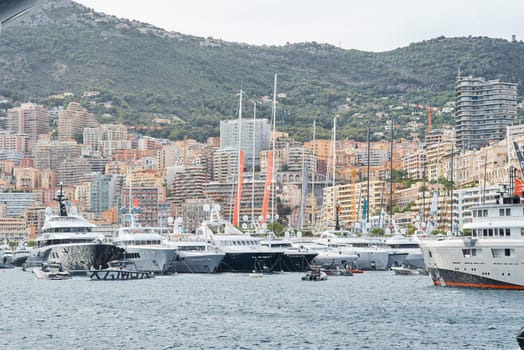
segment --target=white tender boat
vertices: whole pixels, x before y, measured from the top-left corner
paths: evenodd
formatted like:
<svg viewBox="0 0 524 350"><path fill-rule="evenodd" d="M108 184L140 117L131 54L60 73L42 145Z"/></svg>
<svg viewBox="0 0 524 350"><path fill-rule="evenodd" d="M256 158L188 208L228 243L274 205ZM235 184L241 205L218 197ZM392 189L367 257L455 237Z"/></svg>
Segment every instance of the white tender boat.
<svg viewBox="0 0 524 350"><path fill-rule="evenodd" d="M311 265L310 268L302 278L303 281L322 281L327 280L327 273L323 271L321 266L313 265Z"/></svg>
<svg viewBox="0 0 524 350"><path fill-rule="evenodd" d="M425 269L411 266L407 265L400 265L402 266L397 266L391 267L391 270L394 271L395 275L427 275L428 273Z"/></svg>
<svg viewBox="0 0 524 350"><path fill-rule="evenodd" d="M33 274L35 274L36 278L39 279L54 280L58 280L71 279L72 277L71 273L63 270L62 266L59 264L49 263L45 263L39 268L33 269Z"/></svg>

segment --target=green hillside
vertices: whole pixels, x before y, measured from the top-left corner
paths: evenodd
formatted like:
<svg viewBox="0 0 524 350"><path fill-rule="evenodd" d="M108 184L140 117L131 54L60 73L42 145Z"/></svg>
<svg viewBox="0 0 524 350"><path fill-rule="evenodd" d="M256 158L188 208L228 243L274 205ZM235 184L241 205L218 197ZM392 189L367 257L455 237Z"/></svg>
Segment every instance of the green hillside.
<svg viewBox="0 0 524 350"><path fill-rule="evenodd" d="M50 105L67 103L67 100L50 99L49 96L69 91L79 96L86 90L98 90L102 94L90 102L85 98L81 101L98 115L109 114L113 120L140 125L149 125L154 114L175 121L160 130L150 131L156 136L178 139L186 136L204 140L207 136L218 136L218 120L237 115L238 91L242 87L246 91L244 116L251 116L253 107L249 101L272 95L274 73L278 73L278 91L286 95L279 98L278 127L305 139L310 137L313 120L317 119L318 135L328 137L333 115L340 114L340 137L362 137L362 130L367 126L367 116L372 116L371 125L379 129L385 122L374 116L376 112L387 112L387 106L405 101L440 106L452 98L454 81L459 69L463 75L471 74L489 79L497 78L519 83L524 76L524 44L500 39L480 38L437 38L387 52L375 53L340 49L327 44L309 43L280 46L259 46L231 43L168 32L142 23L99 14L68 0L48 0L41 11L27 23L12 27L0 34L0 94L11 99L14 104L30 99ZM258 105L258 117L271 116L271 102ZM93 104L112 100L111 108Z"/></svg>

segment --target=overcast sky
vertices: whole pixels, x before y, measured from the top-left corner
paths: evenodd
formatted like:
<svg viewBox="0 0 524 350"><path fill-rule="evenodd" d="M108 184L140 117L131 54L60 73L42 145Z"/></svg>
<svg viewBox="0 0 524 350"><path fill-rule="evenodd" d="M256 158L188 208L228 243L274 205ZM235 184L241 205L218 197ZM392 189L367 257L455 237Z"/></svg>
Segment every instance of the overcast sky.
<svg viewBox="0 0 524 350"><path fill-rule="evenodd" d="M172 31L204 37L210 36L228 41L256 44L282 45L288 42L292 43L310 41L328 43L348 49L356 49L370 51L387 51L416 42L441 36L452 37L473 35L509 39L514 33L519 41L524 39L524 0L518 0L375 0L160 0L74 0L98 11L124 18L139 20Z"/></svg>

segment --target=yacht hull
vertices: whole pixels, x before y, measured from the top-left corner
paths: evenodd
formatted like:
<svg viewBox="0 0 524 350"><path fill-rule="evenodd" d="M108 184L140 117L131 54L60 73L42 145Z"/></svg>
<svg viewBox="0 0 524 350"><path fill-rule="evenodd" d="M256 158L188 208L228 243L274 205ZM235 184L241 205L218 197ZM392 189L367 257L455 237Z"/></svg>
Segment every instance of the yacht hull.
<svg viewBox="0 0 524 350"><path fill-rule="evenodd" d="M28 257L23 265L23 268L38 267L45 263L59 263L65 271L86 271L92 268L107 267L107 263L118 256L119 249L112 244L100 243L78 243L76 244L61 244L43 247L37 249Z"/></svg>
<svg viewBox="0 0 524 350"><path fill-rule="evenodd" d="M390 255L386 250L361 250L353 252L359 256L356 263L359 268L365 270L376 270L383 271L389 269Z"/></svg>
<svg viewBox="0 0 524 350"><path fill-rule="evenodd" d="M137 271L148 271L157 274L163 274L168 273L176 254L176 249L164 247L138 246L125 246L125 253L120 255L120 258L135 264ZM125 255L129 253L129 256Z"/></svg>
<svg viewBox="0 0 524 350"><path fill-rule="evenodd" d="M225 253L197 252L191 252L181 251L178 252L172 265L171 271L179 273L216 273L220 264L225 257Z"/></svg>
<svg viewBox="0 0 524 350"><path fill-rule="evenodd" d="M280 271L278 269L284 254L281 252L226 252L225 256L218 268L218 272L238 272L249 273L255 271Z"/></svg>
<svg viewBox="0 0 524 350"><path fill-rule="evenodd" d="M497 289L524 290L524 285L520 285L485 277L467 273L436 268L429 268L429 273L433 281L434 285L438 286L457 287L474 288Z"/></svg>
<svg viewBox="0 0 524 350"><path fill-rule="evenodd" d="M524 290L524 276L521 269L524 264L524 239L475 239L465 238L463 239L450 239L438 241L429 240L421 242L421 247L426 266L435 285L453 287L465 287L495 289L513 289Z"/></svg>
<svg viewBox="0 0 524 350"><path fill-rule="evenodd" d="M358 266L357 260L359 256L352 254L324 253L320 253L312 260L313 264L321 266L327 266L325 265L333 266L337 266L344 267L347 263L352 267Z"/></svg>
<svg viewBox="0 0 524 350"><path fill-rule="evenodd" d="M29 256L28 254L27 256L23 256L15 257L12 262L12 265L19 267L23 266L23 265L26 261Z"/></svg>
<svg viewBox="0 0 524 350"><path fill-rule="evenodd" d="M313 263L313 259L318 255L317 253L297 252L285 252L277 268L278 270L288 272L304 272L308 271L310 267Z"/></svg>

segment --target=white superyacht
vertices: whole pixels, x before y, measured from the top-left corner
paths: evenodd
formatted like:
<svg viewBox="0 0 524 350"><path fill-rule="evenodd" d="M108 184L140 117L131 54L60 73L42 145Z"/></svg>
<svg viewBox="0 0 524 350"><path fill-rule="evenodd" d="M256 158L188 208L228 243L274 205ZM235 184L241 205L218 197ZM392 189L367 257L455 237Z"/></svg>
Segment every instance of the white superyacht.
<svg viewBox="0 0 524 350"><path fill-rule="evenodd" d="M524 204L519 195L514 195L512 189L505 188L500 191L496 204L489 204L472 207L472 222L464 224L462 230L470 236L459 238L455 237L441 240L429 239L420 241L420 245L426 265L434 284L440 286L467 287L499 289L524 290Z"/></svg>
<svg viewBox="0 0 524 350"><path fill-rule="evenodd" d="M120 256L120 259L134 263L138 271L148 271L157 274L164 274L169 272L172 263L175 257L176 251L175 247L169 246L165 243L162 235L153 227L144 227L140 226L136 223L132 214L129 214L130 222L130 226L122 226L116 231L113 240L113 244L125 250L124 254Z"/></svg>
<svg viewBox="0 0 524 350"><path fill-rule="evenodd" d="M168 224L173 226L173 231L166 236L168 246L176 248L176 254L171 267L170 272L183 273L212 273L217 272L219 265L225 256L225 254L217 249L211 247L209 237L184 232L182 225L182 218L176 218L168 217Z"/></svg>
<svg viewBox="0 0 524 350"><path fill-rule="evenodd" d="M105 242L105 236L94 231L95 226L77 213L76 208L66 206L66 200L61 185L55 199L59 205L59 211L56 215L50 207L45 209L45 220L41 233L36 239L37 247L31 251L23 265L24 269L30 267L39 267L46 263L53 263L60 264L65 271L85 271L92 268L107 267L107 263L118 256L118 249L110 243Z"/></svg>

